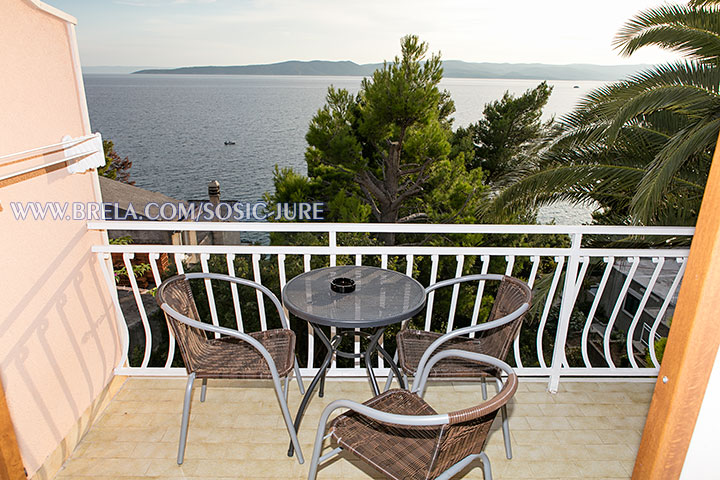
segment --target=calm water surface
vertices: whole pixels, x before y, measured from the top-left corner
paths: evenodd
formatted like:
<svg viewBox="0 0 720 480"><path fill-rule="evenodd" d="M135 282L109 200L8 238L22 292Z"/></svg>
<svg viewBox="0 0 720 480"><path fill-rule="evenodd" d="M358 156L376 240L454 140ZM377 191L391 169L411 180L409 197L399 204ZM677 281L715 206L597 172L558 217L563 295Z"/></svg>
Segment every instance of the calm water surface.
<svg viewBox="0 0 720 480"><path fill-rule="evenodd" d="M304 158L306 143L304 138L310 119L323 104L329 85L358 92L361 77L174 75L113 75L87 74L84 78L92 129L115 142L116 151L133 162L132 177L137 186L161 192L179 199L201 199L207 197L207 182L217 180L221 183L222 197L246 202L260 200L263 193L272 189L273 166L289 167L306 174ZM463 126L478 120L486 103L500 98L506 90L518 95L540 83L533 80L459 79L444 79L441 85L451 93L456 106L454 127ZM604 82L552 81L554 89L544 113L545 118L562 115L570 111L582 95L599 86ZM542 220L556 219L557 223L573 223L590 220L586 210L561 207L544 211ZM236 141L236 146L224 146L226 140Z"/></svg>

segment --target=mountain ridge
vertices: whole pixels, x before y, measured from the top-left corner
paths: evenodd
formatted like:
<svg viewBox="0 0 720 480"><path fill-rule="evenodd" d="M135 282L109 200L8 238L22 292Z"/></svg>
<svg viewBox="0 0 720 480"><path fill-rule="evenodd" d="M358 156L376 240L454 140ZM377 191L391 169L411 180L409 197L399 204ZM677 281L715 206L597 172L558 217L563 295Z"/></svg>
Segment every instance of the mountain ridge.
<svg viewBox="0 0 720 480"><path fill-rule="evenodd" d="M645 64L631 65L612 65L572 64L562 65L535 63L513 63L467 62L456 60L447 60L443 62L444 78L488 78L554 80L617 80L651 67ZM239 65L229 66L192 66L167 69L156 68L134 71L133 74L180 74L229 75L296 75L335 76L368 76L384 64L380 63L358 64L349 60L339 61L314 60L310 61L289 60L270 64Z"/></svg>

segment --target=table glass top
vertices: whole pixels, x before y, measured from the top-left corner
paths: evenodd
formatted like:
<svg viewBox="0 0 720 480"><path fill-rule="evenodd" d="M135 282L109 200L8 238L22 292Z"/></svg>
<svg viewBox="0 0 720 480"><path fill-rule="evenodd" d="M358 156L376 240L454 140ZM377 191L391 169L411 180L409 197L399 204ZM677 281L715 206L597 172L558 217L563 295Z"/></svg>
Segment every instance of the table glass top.
<svg viewBox="0 0 720 480"><path fill-rule="evenodd" d="M425 290L419 282L399 272L367 266L340 266L317 269L301 274L288 282L282 293L284 305L290 312L312 323L348 328L361 328L383 326L401 321L413 316L423 308L425 303ZM348 293L338 293L330 289L331 280L339 277L346 277L355 281L355 291Z"/></svg>

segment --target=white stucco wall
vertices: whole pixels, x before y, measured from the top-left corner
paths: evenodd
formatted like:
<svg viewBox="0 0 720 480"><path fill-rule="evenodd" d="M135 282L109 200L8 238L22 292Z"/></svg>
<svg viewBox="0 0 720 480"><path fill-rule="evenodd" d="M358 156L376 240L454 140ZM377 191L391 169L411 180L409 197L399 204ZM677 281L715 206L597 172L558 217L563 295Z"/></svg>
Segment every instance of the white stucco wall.
<svg viewBox="0 0 720 480"><path fill-rule="evenodd" d="M70 174L66 167L32 177L14 177L0 182L0 257L0 375L24 464L30 477L55 450L111 379L120 354L114 309L97 257L91 252L91 246L104 243L103 233L88 230L84 220L16 220L9 202L94 202L99 200L96 172ZM74 56L75 40L71 23L28 0L0 0L0 158L0 177L6 177L64 157L62 150L34 157L26 155L7 157L16 153L60 142L63 136L80 137L90 133L85 103Z"/></svg>

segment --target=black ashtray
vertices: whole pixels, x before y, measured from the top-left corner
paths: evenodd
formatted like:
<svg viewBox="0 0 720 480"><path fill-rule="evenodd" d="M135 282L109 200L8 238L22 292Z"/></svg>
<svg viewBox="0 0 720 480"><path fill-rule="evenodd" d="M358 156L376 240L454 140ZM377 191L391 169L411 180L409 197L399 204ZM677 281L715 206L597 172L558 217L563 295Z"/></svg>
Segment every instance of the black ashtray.
<svg viewBox="0 0 720 480"><path fill-rule="evenodd" d="M354 280L344 277L339 277L332 280L330 284L331 290L340 293L350 293L354 291L356 287Z"/></svg>

